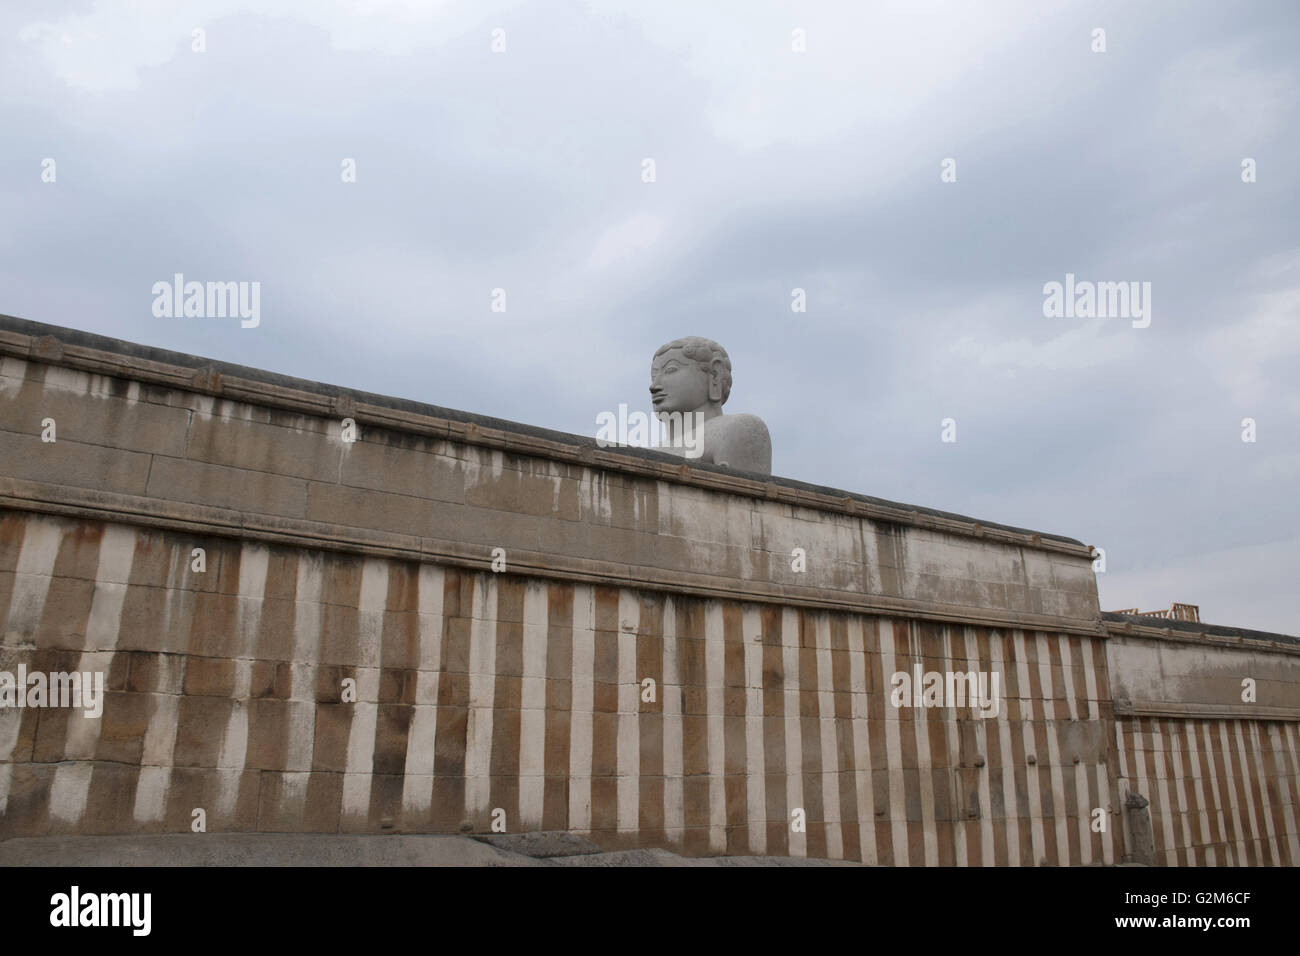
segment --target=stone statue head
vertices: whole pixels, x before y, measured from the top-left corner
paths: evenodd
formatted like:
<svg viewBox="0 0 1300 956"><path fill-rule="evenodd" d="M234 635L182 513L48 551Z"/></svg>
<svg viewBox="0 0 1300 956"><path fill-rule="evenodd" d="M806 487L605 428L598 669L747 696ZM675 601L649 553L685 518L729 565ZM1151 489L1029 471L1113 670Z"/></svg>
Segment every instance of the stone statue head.
<svg viewBox="0 0 1300 956"><path fill-rule="evenodd" d="M655 413L688 412L709 408L719 411L728 398L732 382L731 362L726 352L717 342L701 337L692 336L673 340L658 349L652 361L650 392Z"/></svg>

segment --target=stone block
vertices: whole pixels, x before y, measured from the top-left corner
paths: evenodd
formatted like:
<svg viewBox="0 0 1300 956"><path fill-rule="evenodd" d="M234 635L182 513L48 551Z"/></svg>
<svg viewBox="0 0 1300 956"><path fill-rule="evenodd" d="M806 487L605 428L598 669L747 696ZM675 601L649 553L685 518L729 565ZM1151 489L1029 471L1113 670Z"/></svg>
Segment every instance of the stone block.
<svg viewBox="0 0 1300 956"><path fill-rule="evenodd" d="M307 516L307 482L301 479L190 460L157 457L148 476L148 494L159 499L194 503L212 507L226 508L248 513L281 515L300 518Z"/></svg>
<svg viewBox="0 0 1300 956"><path fill-rule="evenodd" d="M128 399L126 382L114 380L123 384L121 396L98 392L90 394L31 381L24 382L16 391L0 391L0 430L39 436L44 418L53 418L56 423L58 442L69 441L121 450L180 457L184 455L190 415L183 409Z"/></svg>
<svg viewBox="0 0 1300 956"><path fill-rule="evenodd" d="M195 415L189 430L189 441L182 456L192 460L226 466L239 470L270 473L282 476L333 482L338 480L344 447L337 435L331 436L320 420L304 416L293 416L272 412L269 421L250 420L242 417L214 417ZM252 411L251 406L237 406Z"/></svg>
<svg viewBox="0 0 1300 956"><path fill-rule="evenodd" d="M188 767L213 768L217 766L225 730L228 725L235 702L227 698L199 696L184 696L178 701L176 740L173 752L173 767Z"/></svg>
<svg viewBox="0 0 1300 956"><path fill-rule="evenodd" d="M245 765L251 769L270 770L280 770L286 767L289 731L292 726L290 704L287 700L265 699L255 699L248 702L248 739Z"/></svg>
<svg viewBox="0 0 1300 956"><path fill-rule="evenodd" d="M4 462L4 476L73 487L138 495L145 494L150 472L150 458L147 454L87 443L56 433L56 441L48 443L41 441L39 419L32 435L0 430L0 461Z"/></svg>
<svg viewBox="0 0 1300 956"><path fill-rule="evenodd" d="M184 694L200 696L232 697L235 690L236 662L232 659L191 656L187 660L183 683Z"/></svg>
<svg viewBox="0 0 1300 956"><path fill-rule="evenodd" d="M346 449L337 479L342 485L406 496L461 503L466 501L466 470L464 461L444 454L431 452L427 447L412 447L394 442L392 433L366 430L359 441Z"/></svg>
<svg viewBox="0 0 1300 956"><path fill-rule="evenodd" d="M318 703L316 710L315 732L312 770L340 772L346 771L351 724L355 711L355 705L342 703Z"/></svg>
<svg viewBox="0 0 1300 956"><path fill-rule="evenodd" d="M95 753L97 759L138 766L141 762L144 738L152 712L157 705L155 695L147 693L106 692L100 722L98 743Z"/></svg>

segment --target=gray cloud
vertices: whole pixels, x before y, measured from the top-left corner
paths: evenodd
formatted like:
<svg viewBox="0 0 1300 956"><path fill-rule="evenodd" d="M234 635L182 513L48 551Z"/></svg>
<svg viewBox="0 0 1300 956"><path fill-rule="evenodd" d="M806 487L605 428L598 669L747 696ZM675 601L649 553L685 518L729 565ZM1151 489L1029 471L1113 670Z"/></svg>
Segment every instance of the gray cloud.
<svg viewBox="0 0 1300 956"><path fill-rule="evenodd" d="M821 4L443 3L244 3L205 0L176 13L145 14L71 3L0 11L0 311L316 379L591 435L597 411L645 403L649 360L656 346L680 334L706 334L726 344L737 371L731 406L769 419L777 474L1078 537L1109 551L1100 587L1105 607L1200 602L1209 621L1299 633L1300 471L1300 212L1296 178L1300 109L1295 60L1300 14L1289 2L1253 4L1248 17L1218 4ZM151 284L178 271L195 278L261 280L264 319L259 329L151 316ZM1072 272L1082 279L1151 281L1153 324L1043 318L1042 285ZM58 183L39 182L41 158L57 158ZM492 288L507 288L509 312L488 311ZM358 160L358 183L340 184L342 158ZM958 443L939 442L942 418L958 420ZM1240 442L1241 418L1257 419L1259 442ZM1241 158L1257 159L1258 183L1240 182ZM807 29L808 53L790 53L792 28ZM790 313L793 287L807 289L808 313ZM938 181L943 158L957 159L958 182ZM492 28L506 29L507 53L489 52ZM1088 50L1095 26L1107 29L1107 53ZM207 29L207 53L190 52L193 27ZM656 159L657 182L640 182L642 158Z"/></svg>

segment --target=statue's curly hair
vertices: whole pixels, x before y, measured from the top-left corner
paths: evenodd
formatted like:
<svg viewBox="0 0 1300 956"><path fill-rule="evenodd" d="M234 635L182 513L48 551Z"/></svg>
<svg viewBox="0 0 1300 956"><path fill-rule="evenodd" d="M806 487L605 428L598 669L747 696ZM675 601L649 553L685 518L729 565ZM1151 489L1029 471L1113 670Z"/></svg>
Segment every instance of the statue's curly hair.
<svg viewBox="0 0 1300 956"><path fill-rule="evenodd" d="M654 360L666 352L675 348L681 349L686 357L709 370L716 361L721 364L721 384L722 388L721 403L725 403L728 399L732 383L732 371L730 359L724 348L713 340L696 336L690 336L676 339L660 347L654 355Z"/></svg>

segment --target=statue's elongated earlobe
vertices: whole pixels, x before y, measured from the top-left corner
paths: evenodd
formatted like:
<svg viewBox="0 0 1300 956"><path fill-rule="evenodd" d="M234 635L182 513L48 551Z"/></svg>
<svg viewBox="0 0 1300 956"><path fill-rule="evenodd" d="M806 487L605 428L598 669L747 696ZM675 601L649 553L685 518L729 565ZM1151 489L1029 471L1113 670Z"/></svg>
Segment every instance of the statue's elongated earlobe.
<svg viewBox="0 0 1300 956"><path fill-rule="evenodd" d="M708 392L710 401L717 402L722 402L722 381L721 370L716 360L709 369L709 379Z"/></svg>

